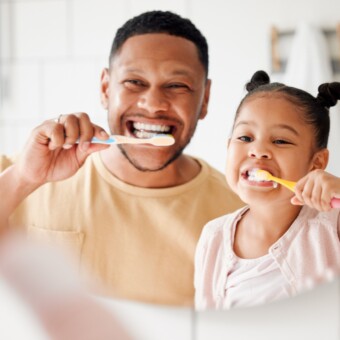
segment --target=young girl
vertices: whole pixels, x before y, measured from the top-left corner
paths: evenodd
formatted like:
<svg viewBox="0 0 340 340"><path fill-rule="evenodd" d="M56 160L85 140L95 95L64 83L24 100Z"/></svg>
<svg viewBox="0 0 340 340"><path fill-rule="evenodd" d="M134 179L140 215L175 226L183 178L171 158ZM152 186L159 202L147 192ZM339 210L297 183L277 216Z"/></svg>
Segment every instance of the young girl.
<svg viewBox="0 0 340 340"><path fill-rule="evenodd" d="M248 93L241 102L237 111L231 137L228 143L228 151L226 177L230 186L247 205L234 213L223 216L208 223L203 231L196 250L195 269L196 309L215 308L222 309L260 304L288 297L329 279L340 273L340 209L331 209L330 202L333 197L340 197L340 179L324 171L328 161L327 142L330 128L329 107L334 106L340 97L340 83L321 84L316 98L302 90L277 83L271 83L267 74L258 70L246 86ZM276 177L296 181L295 195L287 189L270 181L256 182L249 174L256 169L264 169Z"/></svg>

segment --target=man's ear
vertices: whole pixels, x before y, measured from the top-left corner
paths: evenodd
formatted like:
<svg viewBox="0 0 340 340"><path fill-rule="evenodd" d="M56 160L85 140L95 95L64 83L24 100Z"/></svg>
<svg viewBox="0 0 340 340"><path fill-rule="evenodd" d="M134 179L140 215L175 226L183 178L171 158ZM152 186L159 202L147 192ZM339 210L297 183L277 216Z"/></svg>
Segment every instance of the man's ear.
<svg viewBox="0 0 340 340"><path fill-rule="evenodd" d="M204 119L208 112L208 105L210 96L211 80L209 79L207 79L205 86L204 96L203 100L202 107L199 119Z"/></svg>
<svg viewBox="0 0 340 340"><path fill-rule="evenodd" d="M227 141L226 146L227 144L227 150L228 150L230 145L231 139L232 138L228 138Z"/></svg>
<svg viewBox="0 0 340 340"><path fill-rule="evenodd" d="M318 169L324 170L326 167L328 163L329 157L329 150L326 148L325 148L318 151L314 154L310 171Z"/></svg>
<svg viewBox="0 0 340 340"><path fill-rule="evenodd" d="M105 68L104 68L101 75L101 82L100 93L101 103L104 109L108 109L108 102L109 94L108 96L109 88L109 82L110 78L109 73L109 69Z"/></svg>

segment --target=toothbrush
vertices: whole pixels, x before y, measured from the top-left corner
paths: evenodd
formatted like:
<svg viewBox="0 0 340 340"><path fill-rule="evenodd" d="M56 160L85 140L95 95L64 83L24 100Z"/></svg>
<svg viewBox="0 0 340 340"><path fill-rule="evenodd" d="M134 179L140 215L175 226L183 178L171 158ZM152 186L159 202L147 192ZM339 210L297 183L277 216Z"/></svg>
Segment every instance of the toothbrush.
<svg viewBox="0 0 340 340"><path fill-rule="evenodd" d="M96 137L92 138L91 143L104 144L151 144L155 146L169 146L174 144L175 140L173 136L168 134L159 134L149 138L135 138L126 136L118 135L112 135L106 140L101 140L97 138Z"/></svg>
<svg viewBox="0 0 340 340"><path fill-rule="evenodd" d="M296 182L291 181L282 179L274 176L272 175L268 172L264 170L258 169L254 169L250 171L249 176L251 180L258 181L272 181L280 184L293 192L295 188ZM332 198L330 203L332 208L340 208L340 199L338 198Z"/></svg>

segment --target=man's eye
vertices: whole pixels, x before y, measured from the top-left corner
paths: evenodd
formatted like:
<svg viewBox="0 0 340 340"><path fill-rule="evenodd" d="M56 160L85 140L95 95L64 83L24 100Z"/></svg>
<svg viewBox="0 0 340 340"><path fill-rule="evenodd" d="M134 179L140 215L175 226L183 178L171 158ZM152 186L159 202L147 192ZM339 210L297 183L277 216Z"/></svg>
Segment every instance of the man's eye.
<svg viewBox="0 0 340 340"><path fill-rule="evenodd" d="M127 87L139 87L144 86L144 83L142 81L134 79L127 79L129 80L125 80L124 83Z"/></svg>
<svg viewBox="0 0 340 340"><path fill-rule="evenodd" d="M172 83L167 85L166 84L166 88L171 89L183 91L183 90L185 91L190 90L189 86L185 84L181 83Z"/></svg>
<svg viewBox="0 0 340 340"><path fill-rule="evenodd" d="M251 142L252 140L252 138L248 136L242 136L238 137L239 140L245 142Z"/></svg>
<svg viewBox="0 0 340 340"><path fill-rule="evenodd" d="M169 84L168 87L173 88L178 88L185 87L187 86L183 84L179 84L177 83L175 84Z"/></svg>

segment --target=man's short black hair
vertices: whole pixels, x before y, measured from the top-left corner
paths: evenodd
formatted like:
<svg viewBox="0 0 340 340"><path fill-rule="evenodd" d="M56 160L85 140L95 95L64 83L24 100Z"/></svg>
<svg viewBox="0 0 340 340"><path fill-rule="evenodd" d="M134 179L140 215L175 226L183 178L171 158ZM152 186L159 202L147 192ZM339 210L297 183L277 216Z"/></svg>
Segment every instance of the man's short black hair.
<svg viewBox="0 0 340 340"><path fill-rule="evenodd" d="M149 11L136 16L129 20L122 26L118 29L112 45L109 60L111 62L115 55L120 49L126 40L133 36L151 33L163 33L184 38L194 43L197 48L199 58L205 70L207 77L208 75L208 65L209 61L208 52L208 45L206 39L202 34L189 19L183 18L177 14L167 11Z"/></svg>

